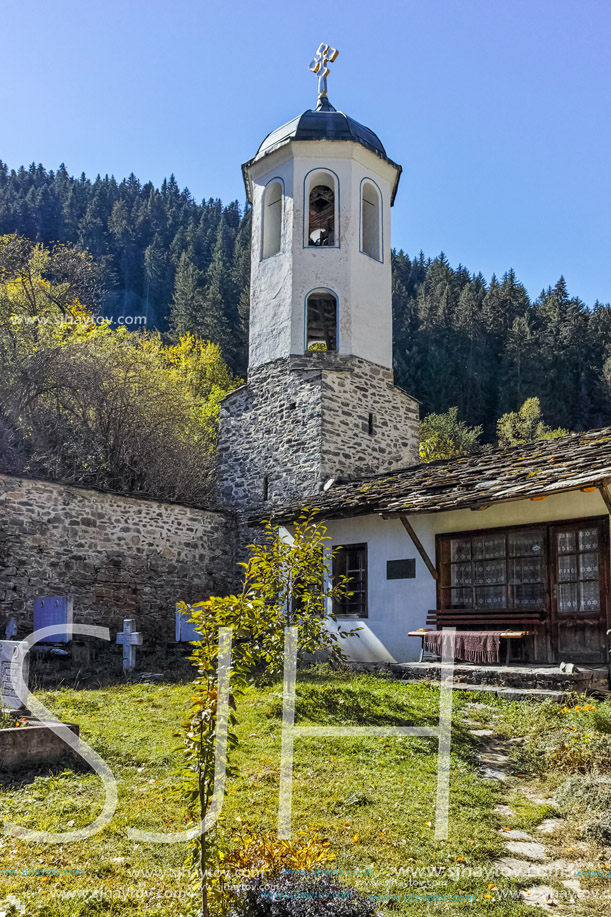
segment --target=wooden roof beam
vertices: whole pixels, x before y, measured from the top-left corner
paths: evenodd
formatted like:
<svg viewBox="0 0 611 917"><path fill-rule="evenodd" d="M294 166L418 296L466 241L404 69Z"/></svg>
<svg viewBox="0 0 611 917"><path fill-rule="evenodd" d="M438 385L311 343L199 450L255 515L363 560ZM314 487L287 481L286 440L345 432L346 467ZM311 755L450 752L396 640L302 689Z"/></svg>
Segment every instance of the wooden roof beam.
<svg viewBox="0 0 611 917"><path fill-rule="evenodd" d="M400 515L399 518L402 524L409 535L431 575L436 581L439 577L439 574L435 566L421 542L408 519L405 515Z"/></svg>
<svg viewBox="0 0 611 917"><path fill-rule="evenodd" d="M598 489L605 504L608 512L611 514L611 497L609 494L607 487L607 481L598 484Z"/></svg>

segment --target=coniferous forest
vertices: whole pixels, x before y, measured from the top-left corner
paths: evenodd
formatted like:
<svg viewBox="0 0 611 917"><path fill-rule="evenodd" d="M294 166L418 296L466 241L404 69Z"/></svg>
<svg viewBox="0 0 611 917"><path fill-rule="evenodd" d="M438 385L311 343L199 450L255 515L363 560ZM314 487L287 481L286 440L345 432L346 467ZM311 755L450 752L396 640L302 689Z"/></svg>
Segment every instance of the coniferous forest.
<svg viewBox="0 0 611 917"><path fill-rule="evenodd" d="M401 250L393 255L394 356L396 382L422 402L421 414L441 413L456 405L461 421L484 427L484 440L494 440L497 419L506 412L517 410L528 397L538 396L546 423L576 431L611 423L611 306L597 303L591 308L569 293L562 277L532 301L512 270L489 280L463 266L452 267L444 255L410 257ZM0 161L0 234L17 233L41 243L70 242L86 248L103 268L105 292L101 310L106 317L145 316L148 330L159 329L175 340L186 331L219 344L223 356L233 371L242 376L246 371L250 256L250 212L233 202L225 206L216 198L197 203L187 189L181 190L173 175L157 189L149 182L142 184L133 174L119 183L112 177L71 177L63 166L49 172L40 165L11 170Z"/></svg>

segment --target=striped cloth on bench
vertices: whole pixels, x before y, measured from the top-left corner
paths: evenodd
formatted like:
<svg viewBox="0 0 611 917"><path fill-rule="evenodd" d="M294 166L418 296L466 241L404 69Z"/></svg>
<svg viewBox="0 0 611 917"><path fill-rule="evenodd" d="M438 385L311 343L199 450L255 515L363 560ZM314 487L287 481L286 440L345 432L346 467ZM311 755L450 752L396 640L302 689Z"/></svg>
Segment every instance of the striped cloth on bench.
<svg viewBox="0 0 611 917"><path fill-rule="evenodd" d="M500 638L504 631L457 631L455 635L455 658L462 661L485 664L498 664L500 660ZM423 635L424 645L424 651L441 656L442 650L443 631L432 631Z"/></svg>

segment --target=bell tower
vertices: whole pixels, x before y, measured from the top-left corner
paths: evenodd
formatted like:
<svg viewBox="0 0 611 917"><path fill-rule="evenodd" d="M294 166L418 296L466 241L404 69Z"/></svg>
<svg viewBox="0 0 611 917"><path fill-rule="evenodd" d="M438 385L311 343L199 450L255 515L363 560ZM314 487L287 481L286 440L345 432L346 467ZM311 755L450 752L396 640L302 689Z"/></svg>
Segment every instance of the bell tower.
<svg viewBox="0 0 611 917"><path fill-rule="evenodd" d="M253 209L249 365L247 385L223 399L219 437L219 491L223 504L237 510L303 498L316 493L331 477L344 479L389 471L418 461L418 402L393 385L390 217L402 168L391 160L375 133L336 109L328 101L326 81L337 51L322 43L310 68L320 78L317 106L270 133L243 169L247 195Z"/></svg>

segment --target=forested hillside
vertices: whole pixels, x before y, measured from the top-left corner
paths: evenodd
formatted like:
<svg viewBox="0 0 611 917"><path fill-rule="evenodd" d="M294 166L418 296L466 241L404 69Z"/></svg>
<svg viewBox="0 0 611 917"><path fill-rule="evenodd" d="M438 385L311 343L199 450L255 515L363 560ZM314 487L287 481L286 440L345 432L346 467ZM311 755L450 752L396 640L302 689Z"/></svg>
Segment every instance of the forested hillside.
<svg viewBox="0 0 611 917"><path fill-rule="evenodd" d="M243 372L245 368L247 331L250 229L250 215L241 211L236 201L224 207L219 199L196 203L187 189L181 191L173 175L157 190L150 182L143 184L133 175L120 182L108 176L90 181L84 174L77 178L70 177L63 165L54 173L38 165L11 171L0 160L0 235L16 232L39 243L72 242L88 249L95 259L104 263L106 294L102 308L104 316L146 316L146 325L134 322L131 326L166 331L174 324L179 332L186 330L219 343L226 359Z"/></svg>
<svg viewBox="0 0 611 917"><path fill-rule="evenodd" d="M552 426L576 430L611 424L611 306L596 303L590 311L580 300L569 295L563 277L532 302L512 270L486 284L481 274L475 275L462 266L452 269L443 255L429 261L421 255L413 261L401 251L394 256L393 275L394 352L397 382L424 402L421 414L444 411L457 404L460 417L470 424L483 424L485 440L494 439L496 419L506 412L517 410L527 398L538 395L545 420Z"/></svg>
<svg viewBox="0 0 611 917"><path fill-rule="evenodd" d="M444 411L457 404L460 418L470 424L483 424L485 439L493 440L497 418L506 411L516 411L528 396L539 396L545 420L553 426L580 429L611 423L611 307L597 304L591 309L569 294L562 278L532 302L512 271L488 281L464 267L452 268L443 254L433 259L397 252L393 261L394 346L397 383L422 401L422 414ZM197 203L187 189L181 191L173 176L158 189L150 183L143 184L132 174L128 179L71 177L62 165L55 173L35 165L15 171L0 162L0 234L16 232L40 242L74 242L85 247L103 264L106 289L103 314L115 316L146 315L149 330L158 328L176 337L189 331L218 343L225 359L241 375L246 369L250 219L236 201L224 207L218 198Z"/></svg>

